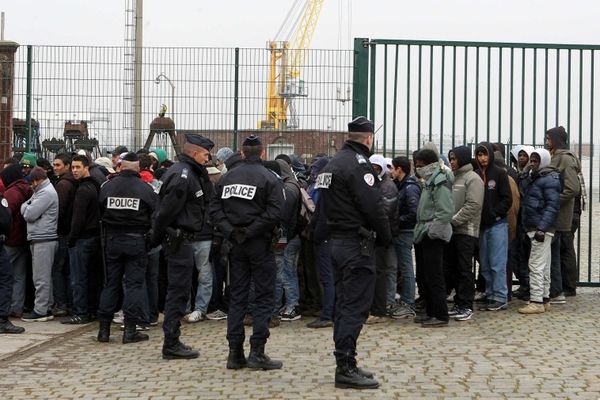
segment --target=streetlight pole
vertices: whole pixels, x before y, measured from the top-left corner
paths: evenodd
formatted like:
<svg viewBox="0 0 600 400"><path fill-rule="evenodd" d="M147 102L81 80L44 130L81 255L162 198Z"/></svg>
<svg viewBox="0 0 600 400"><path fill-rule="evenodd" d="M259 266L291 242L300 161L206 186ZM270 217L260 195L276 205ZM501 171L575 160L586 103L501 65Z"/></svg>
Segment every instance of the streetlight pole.
<svg viewBox="0 0 600 400"><path fill-rule="evenodd" d="M162 72L155 78L155 84L159 84L162 78L169 83L169 84L171 88L171 116L174 122L175 116L174 102L175 92L175 86L171 80Z"/></svg>

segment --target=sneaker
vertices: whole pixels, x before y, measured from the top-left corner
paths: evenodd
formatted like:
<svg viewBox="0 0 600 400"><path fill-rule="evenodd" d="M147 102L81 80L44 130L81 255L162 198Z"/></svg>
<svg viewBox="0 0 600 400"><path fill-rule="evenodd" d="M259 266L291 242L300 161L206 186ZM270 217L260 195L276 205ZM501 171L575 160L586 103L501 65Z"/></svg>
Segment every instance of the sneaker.
<svg viewBox="0 0 600 400"><path fill-rule="evenodd" d="M112 322L119 325L125 324L124 323L124 314L122 310L119 310L119 311L115 313Z"/></svg>
<svg viewBox="0 0 600 400"><path fill-rule="evenodd" d="M414 318L416 314L412 307L404 302L400 302L395 306L391 309L389 314L391 318L396 319L410 318Z"/></svg>
<svg viewBox="0 0 600 400"><path fill-rule="evenodd" d="M454 298L456 294L456 293L455 289L452 289L451 293L447 295L446 301L452 303L454 302Z"/></svg>
<svg viewBox="0 0 600 400"><path fill-rule="evenodd" d="M217 310L213 312L206 315L207 319L212 320L222 320L227 319L227 314L224 312L220 310Z"/></svg>
<svg viewBox="0 0 600 400"><path fill-rule="evenodd" d="M194 323L208 319L205 313L198 310L196 310L184 316L184 321L190 323Z"/></svg>
<svg viewBox="0 0 600 400"><path fill-rule="evenodd" d="M36 311L31 311L31 312L23 314L21 320L25 322L46 322L51 320L55 317L50 313L45 314L47 315L42 315L35 312Z"/></svg>
<svg viewBox="0 0 600 400"><path fill-rule="evenodd" d="M481 292L477 291L475 294L474 299L475 302L481 303L485 303L486 301L486 297L485 292Z"/></svg>
<svg viewBox="0 0 600 400"><path fill-rule="evenodd" d="M7 319L0 319L0 333L9 334L20 334L24 332L26 330L22 327L21 327L13 325L11 321Z"/></svg>
<svg viewBox="0 0 600 400"><path fill-rule="evenodd" d="M460 312L461 308L457 305L455 304L452 308L448 310L448 316L455 316Z"/></svg>
<svg viewBox="0 0 600 400"><path fill-rule="evenodd" d="M538 303L530 302L530 303L523 307L518 309L518 312L522 314L534 314L543 313L545 312L545 308L543 304L542 303Z"/></svg>
<svg viewBox="0 0 600 400"><path fill-rule="evenodd" d="M68 316L68 310L66 309L55 306L54 306L52 310L52 315L56 317L64 317Z"/></svg>
<svg viewBox="0 0 600 400"><path fill-rule="evenodd" d="M487 306L487 311L492 311L507 310L508 308L508 304L505 302L491 301Z"/></svg>
<svg viewBox="0 0 600 400"><path fill-rule="evenodd" d="M147 331L150 329L148 325L137 325L136 323L136 331ZM123 331L125 330L125 325L120 325L120 330Z"/></svg>
<svg viewBox="0 0 600 400"><path fill-rule="evenodd" d="M479 311L488 311L488 305L492 303L491 301L486 300L486 302L485 303L480 305L478 308Z"/></svg>
<svg viewBox="0 0 600 400"><path fill-rule="evenodd" d="M65 319L61 321L61 324L86 324L91 322L91 321L90 317L83 315L84 316L74 315L69 318Z"/></svg>
<svg viewBox="0 0 600 400"><path fill-rule="evenodd" d="M155 320L150 322L149 321L149 326L157 326L159 322L157 321L159 320Z"/></svg>
<svg viewBox="0 0 600 400"><path fill-rule="evenodd" d="M456 321L466 321L472 318L473 313L472 309L468 308L464 307L466 308L460 308L457 313L453 316Z"/></svg>
<svg viewBox="0 0 600 400"><path fill-rule="evenodd" d="M564 295L565 294L560 293L559 295L550 298L550 303L553 304L564 304L566 303L566 299Z"/></svg>
<svg viewBox="0 0 600 400"><path fill-rule="evenodd" d="M316 329L321 328L332 327L334 323L330 320L325 320L317 319L305 325L309 328L313 328Z"/></svg>
<svg viewBox="0 0 600 400"><path fill-rule="evenodd" d="M293 321L301 319L301 314L298 312L297 307L291 307L283 312L280 316L282 321Z"/></svg>
<svg viewBox="0 0 600 400"><path fill-rule="evenodd" d="M370 314L365 323L370 325L373 324L381 323L385 322L385 317L381 316L378 316Z"/></svg>

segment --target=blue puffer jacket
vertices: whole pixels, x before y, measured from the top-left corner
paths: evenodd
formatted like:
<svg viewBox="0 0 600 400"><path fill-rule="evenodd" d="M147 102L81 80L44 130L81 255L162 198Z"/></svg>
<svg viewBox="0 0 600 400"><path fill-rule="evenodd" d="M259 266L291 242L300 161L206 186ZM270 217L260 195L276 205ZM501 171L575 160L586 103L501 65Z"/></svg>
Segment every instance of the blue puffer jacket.
<svg viewBox="0 0 600 400"><path fill-rule="evenodd" d="M555 232L556 220L560 207L560 194L562 190L560 180L560 176L552 166L540 169L537 173L533 173L524 182L524 198L521 204L522 209L522 222L527 231L538 230L545 232Z"/></svg>
<svg viewBox="0 0 600 400"><path fill-rule="evenodd" d="M421 191L421 186L419 182L413 175L405 177L401 182L395 181L398 189L398 217L392 227L393 233L396 234L402 230L413 230L416 223L416 217Z"/></svg>

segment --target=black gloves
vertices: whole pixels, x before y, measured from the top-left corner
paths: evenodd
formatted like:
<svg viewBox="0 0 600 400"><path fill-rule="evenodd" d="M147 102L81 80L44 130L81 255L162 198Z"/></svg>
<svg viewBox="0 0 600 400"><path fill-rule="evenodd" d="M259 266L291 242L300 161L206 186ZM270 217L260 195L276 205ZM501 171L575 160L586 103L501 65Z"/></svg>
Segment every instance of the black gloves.
<svg viewBox="0 0 600 400"><path fill-rule="evenodd" d="M545 232L538 230L537 230L534 235L534 240L536 240L538 242L544 242L545 238Z"/></svg>
<svg viewBox="0 0 600 400"><path fill-rule="evenodd" d="M247 233L246 228L235 228L233 232L232 233L231 237L236 243L241 244L245 242Z"/></svg>

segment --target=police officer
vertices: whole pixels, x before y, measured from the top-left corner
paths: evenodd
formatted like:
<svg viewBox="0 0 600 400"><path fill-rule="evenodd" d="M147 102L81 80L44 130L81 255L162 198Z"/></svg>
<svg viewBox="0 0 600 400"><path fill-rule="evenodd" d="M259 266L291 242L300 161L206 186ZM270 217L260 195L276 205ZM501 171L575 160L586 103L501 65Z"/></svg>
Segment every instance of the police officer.
<svg viewBox="0 0 600 400"><path fill-rule="evenodd" d="M269 335L269 325L274 303L274 291L276 275L276 264L272 248L273 230L280 224L284 200L283 185L277 177L263 166L261 159L265 154L259 137L251 136L244 140L241 152L242 164L234 169L230 169L218 182L214 199L210 206L210 214L212 222L230 244L223 244L231 247L229 255L230 273L230 302L227 329L227 337L229 344L228 369L237 369L245 367L267 370L282 368L282 362L270 359L264 352L265 343ZM255 286L255 304L252 311L253 323L253 333L250 339L250 351L247 361L244 354L244 346L245 334L243 320L247 310L249 289L251 278Z"/></svg>
<svg viewBox="0 0 600 400"><path fill-rule="evenodd" d="M123 305L125 327L122 343L130 343L148 340L148 335L136 332L136 325L140 324L143 316L143 306L146 300L145 278L147 263L145 237L151 226L151 217L157 205L158 199L151 187L142 181L139 175L139 162L137 154L130 152L124 156L121 165L121 172L101 187L99 198L102 225L104 229L105 240L106 282L101 294L98 315L100 326L98 337L98 342L109 342L110 325L122 286L123 276L125 276L125 287Z"/></svg>
<svg viewBox="0 0 600 400"><path fill-rule="evenodd" d="M331 255L335 272L336 294L334 325L334 335L336 364L335 385L340 388L376 388L380 385L370 372L357 367L356 358L356 343L362 327L368 316L373 298L376 274L374 255L375 241L378 245L385 246L391 241L391 234L388 220L383 209L379 207L381 194L375 185L376 180L369 158L374 136L373 123L364 117L358 117L348 124L349 133L348 140L317 177L316 188L324 189L322 193L328 228L331 234Z"/></svg>
<svg viewBox="0 0 600 400"><path fill-rule="evenodd" d="M167 275L168 283L164 315L163 329L165 337L162 352L164 359L189 359L199 357L199 352L180 342L180 319L184 316L190 295L194 259L193 242L205 224L205 216L209 200L206 194L210 192L209 184L211 185L205 165L208 161L210 152L214 145L212 141L199 135L187 134L182 153L179 157L179 161L169 168L162 177L159 185L160 204L154 222L149 246L154 247L166 239L164 244L167 260Z"/></svg>

